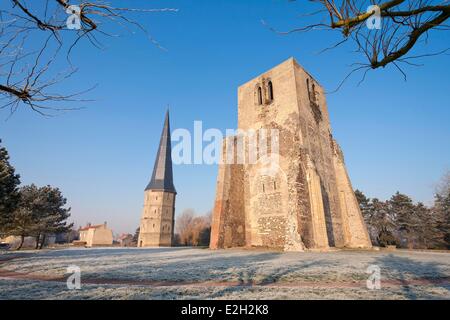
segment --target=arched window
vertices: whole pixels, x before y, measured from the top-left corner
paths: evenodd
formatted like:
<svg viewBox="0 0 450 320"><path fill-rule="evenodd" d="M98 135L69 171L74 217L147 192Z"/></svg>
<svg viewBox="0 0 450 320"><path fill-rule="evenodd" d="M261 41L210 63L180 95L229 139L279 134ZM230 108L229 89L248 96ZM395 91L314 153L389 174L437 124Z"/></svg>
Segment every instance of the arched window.
<svg viewBox="0 0 450 320"><path fill-rule="evenodd" d="M272 81L269 81L268 84L268 91L269 101L273 101L274 98L273 87Z"/></svg>
<svg viewBox="0 0 450 320"><path fill-rule="evenodd" d="M257 91L257 97L258 105L262 105L263 101L262 90L261 86L258 86Z"/></svg>
<svg viewBox="0 0 450 320"><path fill-rule="evenodd" d="M310 88L309 84L309 80L307 77L306 81L308 94L308 98L311 100Z"/></svg>
<svg viewBox="0 0 450 320"><path fill-rule="evenodd" d="M311 95L312 93L312 98L313 102L316 102L316 94L315 85L313 82L312 87L312 91Z"/></svg>

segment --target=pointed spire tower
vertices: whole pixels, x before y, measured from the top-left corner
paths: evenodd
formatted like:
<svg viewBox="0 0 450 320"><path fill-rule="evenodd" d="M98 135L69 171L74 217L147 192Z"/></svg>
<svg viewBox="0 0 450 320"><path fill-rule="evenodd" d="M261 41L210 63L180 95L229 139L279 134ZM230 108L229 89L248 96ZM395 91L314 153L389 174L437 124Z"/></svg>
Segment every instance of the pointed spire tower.
<svg viewBox="0 0 450 320"><path fill-rule="evenodd" d="M174 224L175 204L176 190L173 183L173 178L171 152L171 139L170 134L169 111L167 110L163 129L153 171L152 177L145 190L144 206L140 226L140 230L138 242L138 247L150 247L171 246L174 232Z"/></svg>
<svg viewBox="0 0 450 320"><path fill-rule="evenodd" d="M162 190L167 192L171 192L176 194L176 191L173 182L172 164L171 151L170 122L169 124L169 112L167 109L163 130L161 136L159 147L156 158L155 162L152 176L151 180L147 186L145 190Z"/></svg>

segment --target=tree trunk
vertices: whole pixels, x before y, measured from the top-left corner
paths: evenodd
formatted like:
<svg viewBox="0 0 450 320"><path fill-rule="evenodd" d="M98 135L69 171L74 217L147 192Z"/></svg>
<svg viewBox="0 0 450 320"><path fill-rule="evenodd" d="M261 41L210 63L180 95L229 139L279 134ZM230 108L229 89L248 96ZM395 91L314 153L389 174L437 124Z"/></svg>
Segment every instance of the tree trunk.
<svg viewBox="0 0 450 320"><path fill-rule="evenodd" d="M22 248L24 241L25 236L23 235L21 235L21 241L17 249L15 250L20 250Z"/></svg>
<svg viewBox="0 0 450 320"><path fill-rule="evenodd" d="M42 249L45 243L46 239L46 235L44 234L42 238L42 239L39 249Z"/></svg>
<svg viewBox="0 0 450 320"><path fill-rule="evenodd" d="M36 237L36 242L35 249L37 250L39 247L40 234L39 233Z"/></svg>

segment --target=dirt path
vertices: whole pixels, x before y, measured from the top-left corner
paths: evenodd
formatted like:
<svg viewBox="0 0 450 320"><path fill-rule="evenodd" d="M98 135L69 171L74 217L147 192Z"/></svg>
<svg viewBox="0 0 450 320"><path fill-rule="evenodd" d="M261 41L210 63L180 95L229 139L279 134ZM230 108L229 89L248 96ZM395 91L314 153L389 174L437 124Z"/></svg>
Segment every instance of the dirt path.
<svg viewBox="0 0 450 320"><path fill-rule="evenodd" d="M144 280L113 279L101 278L82 278L82 283L86 284L109 285L143 286L158 287L250 287L259 288L264 287L291 288L366 288L366 281L337 281L333 282L321 281L317 281L271 282L267 283L228 281L199 281L195 282L189 281L166 281ZM450 286L450 278L444 278L402 280L394 279L381 280L382 287L422 286L433 285L445 286L446 285ZM51 276L27 273L23 273L5 270L0 269L0 279L9 280L21 280L40 281L65 283L67 278L59 276Z"/></svg>

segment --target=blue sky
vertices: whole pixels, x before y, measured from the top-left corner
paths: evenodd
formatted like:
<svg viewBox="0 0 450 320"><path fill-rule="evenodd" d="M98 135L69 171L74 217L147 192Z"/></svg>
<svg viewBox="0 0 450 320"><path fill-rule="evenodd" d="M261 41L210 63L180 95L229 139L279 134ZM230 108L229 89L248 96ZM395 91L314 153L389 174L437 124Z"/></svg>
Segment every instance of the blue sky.
<svg viewBox="0 0 450 320"><path fill-rule="evenodd" d="M348 46L318 55L317 52L339 40L340 34L325 31L282 36L271 31L261 23L261 18L282 31L301 25L300 14L315 9L302 1L293 2L264 0L252 1L225 1L195 0L184 1L115 1L119 6L148 7L176 7L179 13L159 13L143 15L144 23L151 33L168 51L162 51L147 41L144 35L123 33L123 37L103 40L106 49L100 50L82 42L73 53L72 60L81 70L63 86L66 90L75 91L99 84L87 97L96 100L87 104L85 109L66 113L53 118L44 118L23 107L6 122L7 113L0 113L0 135L24 184L53 185L62 190L72 208L72 217L76 224L109 222L115 232L132 232L138 226L143 202L143 191L151 175L166 107L170 103L172 129L185 128L192 130L194 120L202 120L204 128L235 128L237 123L237 87L293 55L328 91L333 90L350 70L348 66L361 58ZM359 75L351 79L336 93L328 95L328 106L334 135L344 150L348 170L354 187L362 190L369 196L385 199L398 190L411 196L417 201L432 202L433 187L443 173L450 168L450 77L450 59L444 55L421 60L426 66L406 68L408 80L404 81L402 76L394 67L370 72L364 82L358 87ZM174 166L174 178L178 193L177 213L192 207L197 213L205 213L213 207L217 169L214 165ZM414 54L439 51L448 47L450 37L448 32L431 32L426 45L414 50Z"/></svg>

